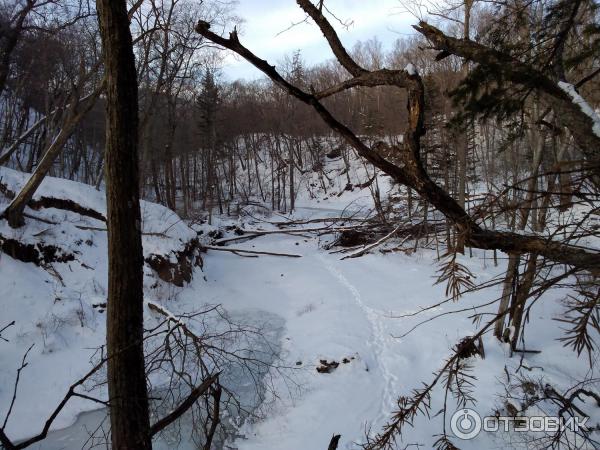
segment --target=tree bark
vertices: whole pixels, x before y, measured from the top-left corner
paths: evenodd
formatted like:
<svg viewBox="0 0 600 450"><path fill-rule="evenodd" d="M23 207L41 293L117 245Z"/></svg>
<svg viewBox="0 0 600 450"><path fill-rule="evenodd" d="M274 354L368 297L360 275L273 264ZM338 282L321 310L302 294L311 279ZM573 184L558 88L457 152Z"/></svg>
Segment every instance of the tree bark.
<svg viewBox="0 0 600 450"><path fill-rule="evenodd" d="M108 385L111 426L111 438L113 450L151 449L148 400L143 351L143 257L141 239L141 219L139 201L138 136L138 95L135 62L125 0L97 0L97 6L107 81L107 130L105 164L107 207L108 248L109 271L107 317Z"/></svg>

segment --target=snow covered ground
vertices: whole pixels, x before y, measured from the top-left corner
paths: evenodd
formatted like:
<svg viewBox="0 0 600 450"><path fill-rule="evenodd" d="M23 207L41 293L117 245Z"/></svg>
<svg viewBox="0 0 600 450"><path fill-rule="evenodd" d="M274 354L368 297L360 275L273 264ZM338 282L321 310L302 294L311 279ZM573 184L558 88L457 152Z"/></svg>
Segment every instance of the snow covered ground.
<svg viewBox="0 0 600 450"><path fill-rule="evenodd" d="M439 302L444 297L445 286L434 285L438 261L434 252L422 252L411 255L371 255L343 261L318 247L318 242L287 236L270 236L249 241L244 247L272 251L302 253L304 258L287 260L263 258L254 261L228 254L209 255L206 262L206 283L200 289L210 302L222 302L226 308L234 309L251 305L273 312L285 318L284 357L290 364L302 363L293 376L301 388L276 400L270 407L267 420L246 426L245 439L235 442L240 449L288 449L325 448L333 433L342 434L340 448L358 448L367 429L379 430L390 416L398 398L432 379L432 372L441 367L450 350L462 338L473 333L477 329L468 316L476 312L493 312L494 307L477 307L499 296L499 288L492 288L476 295L466 295L457 303L450 303L415 317L396 318ZM587 367L554 339L560 334L557 326L547 326L556 311L556 299L548 298L535 309L534 323L528 341L532 348L544 348L544 353L525 357L522 364L532 369L531 377L542 376L553 383L563 380L565 389L572 377L585 375ZM521 358L508 359L508 350L490 335L484 340L486 360L473 358L474 372L477 378L474 395L479 401L477 408L483 414L492 414L495 408L503 408L498 394L503 392L506 377L504 367L514 378ZM442 428L441 415L431 420L421 416L405 433L403 441L431 448ZM481 253L462 260L477 277L477 282L487 282L502 273L502 266L496 267ZM460 444L461 448L506 448L508 436L491 436L482 434L478 439ZM320 360L342 362L345 357L350 361L327 375L316 372ZM398 338L419 323L436 315L471 307L470 311L444 316L426 324L404 338ZM437 390L433 400L432 412L437 412L443 404L443 391ZM279 391L287 392L283 379Z"/></svg>
<svg viewBox="0 0 600 450"><path fill-rule="evenodd" d="M345 261L322 247L330 237L306 237L272 234L235 244L236 248L299 254L301 258L273 257L246 258L232 253L211 251L204 255L204 269L196 268L192 281L182 287L157 282L150 268L146 268L146 300L161 304L177 315L200 310L207 304L218 304L235 317L244 317L269 324L280 357L266 378L270 386L258 408L260 419L247 420L227 448L245 449L326 449L332 434L342 434L339 449L355 449L365 442L365 433L379 431L391 416L399 397L430 381L461 338L474 333L479 326L469 317L476 313L495 312L497 305L485 306L501 294L498 286L464 296L457 302L449 302L416 315L409 315L445 299L445 286L434 284L440 264L435 250L387 254L376 253ZM15 377L25 350L35 343L21 376L17 399L6 428L10 438L21 439L38 432L47 416L72 382L90 369L90 359L104 340L104 314L94 305L106 301L105 232L75 227L102 227L96 220L49 208L31 213L61 223L60 228L29 220L26 228L15 232L2 224L1 234L16 233L25 241L43 238L77 251L77 261L54 264L51 271L16 260L5 254L0 254L0 327L14 319L17 323L2 334L9 342L0 341L0 419L4 418L12 397ZM527 341L529 347L543 352L509 358L508 349L489 334L484 337L485 359L473 357L475 409L485 416L503 409L505 389L522 377L549 383L559 391L569 388L574 380L590 376L585 358L580 359L556 340L562 334L554 319L566 293L556 289L542 298L532 310ZM144 202L144 230L161 233L168 237L144 236L145 253L168 254L194 236L196 232L163 207ZM372 203L368 188L338 195L341 185L328 195L300 196L293 218L333 217L349 211L367 210ZM67 429L53 433L38 448L47 450L80 448L90 426L101 417L92 413L77 418L81 412L97 409L97 405L77 398L57 419L54 429ZM399 447L432 448L443 425L443 415L436 415L444 403L444 390L437 387L432 398L431 417L419 416L412 427L406 427ZM104 213L103 194L89 187L49 178L39 194L69 197ZM527 448L525 436L517 433L483 433L473 440L453 442L463 449ZM477 251L459 259L475 275L477 284L502 276L505 260L494 266L490 252ZM251 229L274 227L263 221L245 218L245 222L224 220L200 228L204 231L233 223ZM2 180L16 186L22 181L22 174L2 168ZM340 363L330 374L316 371L323 361ZM449 398L449 414L457 408ZM147 310L149 321L153 320L152 311ZM273 215L267 220L283 220Z"/></svg>

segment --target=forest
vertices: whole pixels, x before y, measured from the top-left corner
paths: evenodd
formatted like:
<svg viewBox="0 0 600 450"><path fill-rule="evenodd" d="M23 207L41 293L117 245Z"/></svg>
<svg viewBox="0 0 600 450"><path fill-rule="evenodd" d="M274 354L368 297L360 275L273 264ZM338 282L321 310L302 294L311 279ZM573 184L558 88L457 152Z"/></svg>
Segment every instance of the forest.
<svg viewBox="0 0 600 450"><path fill-rule="evenodd" d="M0 0L0 450L341 449L600 449L600 348L600 3L593 0Z"/></svg>

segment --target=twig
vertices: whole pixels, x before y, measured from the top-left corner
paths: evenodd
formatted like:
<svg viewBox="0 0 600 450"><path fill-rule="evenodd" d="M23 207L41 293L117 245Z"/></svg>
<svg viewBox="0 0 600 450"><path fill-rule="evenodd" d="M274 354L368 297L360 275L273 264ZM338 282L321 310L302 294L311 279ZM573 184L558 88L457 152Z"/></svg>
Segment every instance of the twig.
<svg viewBox="0 0 600 450"><path fill-rule="evenodd" d="M2 429L6 428L6 425L10 416L16 399L17 391L21 373L24 368L28 365L26 359L28 355L34 346L36 344L31 344L25 353L22 359L21 366L17 370L16 380L15 380L11 402L3 423Z"/></svg>
<svg viewBox="0 0 600 450"><path fill-rule="evenodd" d="M525 353L538 354L543 352L540 350L521 349L520 349L515 349L512 351L519 353Z"/></svg>
<svg viewBox="0 0 600 450"><path fill-rule="evenodd" d="M210 429L207 434L206 441L204 446L204 450L210 450L212 445L213 438L217 427L220 422L220 404L222 392L221 386L217 386L217 388L212 392L213 400L213 405L212 420Z"/></svg>
<svg viewBox="0 0 600 450"><path fill-rule="evenodd" d="M39 434L17 444L13 444L4 432L4 428L0 428L0 441L6 450L19 450L24 449L39 441L45 439L52 424L72 396L79 396L75 391L76 388L84 383L102 367L107 359L103 359L95 366L83 377L71 385L63 398L46 421L42 430Z"/></svg>
<svg viewBox="0 0 600 450"><path fill-rule="evenodd" d="M3 337L2 336L2 332L3 332L10 327L15 325L16 322L14 320L2 328L0 330L0 339L4 340L5 342L9 342L9 340Z"/></svg>

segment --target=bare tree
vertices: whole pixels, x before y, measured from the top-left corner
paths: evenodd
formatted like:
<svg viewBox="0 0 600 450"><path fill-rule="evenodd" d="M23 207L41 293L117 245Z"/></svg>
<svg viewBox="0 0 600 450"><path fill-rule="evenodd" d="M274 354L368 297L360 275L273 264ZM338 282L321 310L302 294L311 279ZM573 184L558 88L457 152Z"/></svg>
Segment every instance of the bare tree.
<svg viewBox="0 0 600 450"><path fill-rule="evenodd" d="M139 200L138 143L138 97L136 71L126 1L98 0L97 5L99 25L102 38L107 90L107 142L105 160L108 242L108 261L109 269L107 319L108 383L111 426L112 449L151 449L148 399L144 364L143 339L143 258L141 239L141 220Z"/></svg>

